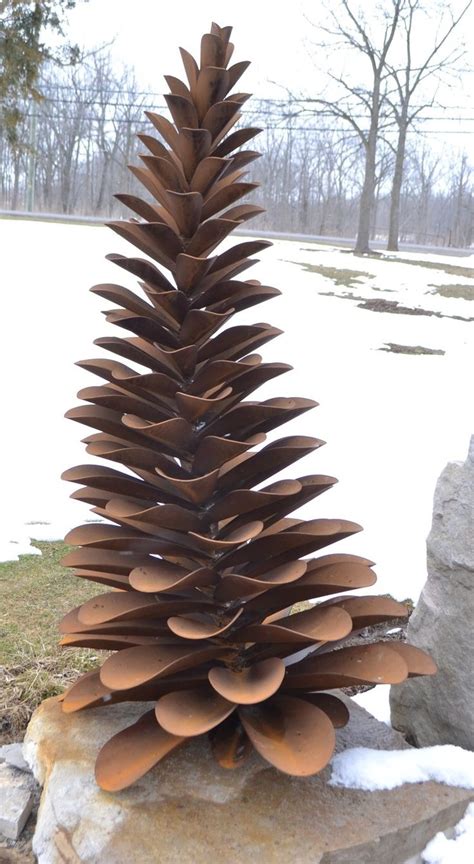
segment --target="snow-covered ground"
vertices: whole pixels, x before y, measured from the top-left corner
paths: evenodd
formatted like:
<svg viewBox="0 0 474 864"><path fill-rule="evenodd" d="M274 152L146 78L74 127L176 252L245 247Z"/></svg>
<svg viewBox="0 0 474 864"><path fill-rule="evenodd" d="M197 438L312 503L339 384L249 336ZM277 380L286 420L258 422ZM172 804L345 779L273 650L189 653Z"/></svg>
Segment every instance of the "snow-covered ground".
<svg viewBox="0 0 474 864"><path fill-rule="evenodd" d="M329 443L290 470L294 476L315 472L336 475L340 481L334 489L304 508L303 516L347 518L362 523L365 532L338 545L338 549L363 554L377 562L380 591L416 599L425 580L425 539L430 527L433 487L446 461L465 459L473 425L470 374L472 367L472 324L453 319L373 312L357 307L356 301L327 296L320 292L348 293L374 299L398 300L403 304L467 318L474 315L474 302L433 295L431 285L474 284L474 280L443 272L445 264L471 267L472 259L402 252L398 258L439 262L439 270L384 260L361 258L327 246L278 240L247 275L280 288L283 296L239 315L240 322L265 320L285 330L283 335L261 349L265 360L290 362L295 370L260 389L258 399L278 395L296 395L314 398L321 404L275 434L311 434ZM100 381L72 364L77 360L101 355L92 339L117 330L104 322L100 312L108 304L88 292L89 285L113 281L133 287L134 279L103 259L107 252L129 252L132 248L105 228L3 219L0 223L3 295L2 360L3 419L1 433L3 511L0 532L0 559L7 560L31 549L28 538L58 538L74 525L90 517L86 506L68 499L72 488L58 479L64 468L91 461L80 442L88 430L62 418L64 411L76 404L76 390ZM350 289L303 267L309 265L364 271L372 275ZM410 356L377 350L387 342L445 350L444 356Z"/></svg>

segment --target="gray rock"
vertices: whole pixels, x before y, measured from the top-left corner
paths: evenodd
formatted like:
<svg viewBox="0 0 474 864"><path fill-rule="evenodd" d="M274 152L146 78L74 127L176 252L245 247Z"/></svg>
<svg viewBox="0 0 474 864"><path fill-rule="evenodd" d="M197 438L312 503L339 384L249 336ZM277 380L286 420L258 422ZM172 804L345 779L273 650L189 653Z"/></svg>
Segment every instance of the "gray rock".
<svg viewBox="0 0 474 864"><path fill-rule="evenodd" d="M20 742L13 743L0 746L0 763L4 762L22 771L31 771L23 756L23 748Z"/></svg>
<svg viewBox="0 0 474 864"><path fill-rule="evenodd" d="M440 476L435 490L432 527L427 542L428 578L407 629L407 641L428 651L438 664L438 673L433 677L411 679L403 684L392 687L390 696L392 724L419 746L452 743L467 749L474 750L474 435L471 439L469 454L465 463L449 463Z"/></svg>
<svg viewBox="0 0 474 864"><path fill-rule="evenodd" d="M34 798L33 790L34 784L33 778L29 774L20 771L2 762L0 766L0 834L11 840L17 840L32 810Z"/></svg>
<svg viewBox="0 0 474 864"><path fill-rule="evenodd" d="M228 772L213 762L205 736L188 742L128 789L115 795L101 791L94 782L94 763L99 748L112 735L131 724L147 709L144 705L122 704L65 715L57 699L48 699L36 710L26 733L24 753L36 777L44 786L32 847L40 864L129 864L133 860L145 864L206 864L210 861L221 861L225 864L289 864L400 864L422 850L435 833L459 822L473 793L432 783L412 784L389 791L371 793L329 786L330 767L315 777L295 778L279 773L254 754L241 768ZM351 719L347 728L338 731L338 749L361 746L383 749L399 749L408 746L401 736L350 701Z"/></svg>

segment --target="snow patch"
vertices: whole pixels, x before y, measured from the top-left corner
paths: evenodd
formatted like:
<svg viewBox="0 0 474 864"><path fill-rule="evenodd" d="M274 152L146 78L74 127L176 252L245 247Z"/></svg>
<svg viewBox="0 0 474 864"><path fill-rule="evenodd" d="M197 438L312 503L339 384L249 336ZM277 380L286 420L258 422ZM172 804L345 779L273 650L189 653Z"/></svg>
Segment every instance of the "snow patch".
<svg viewBox="0 0 474 864"><path fill-rule="evenodd" d="M359 693L352 697L352 700L362 707L377 719L391 727L391 716L389 698L390 688L385 686L376 686L369 690Z"/></svg>
<svg viewBox="0 0 474 864"><path fill-rule="evenodd" d="M2 522L0 541L0 562L18 560L21 555L41 555L41 550L32 545L32 541L56 541L63 538L71 526L67 523L56 520L54 524L47 522L32 522L22 524L21 520Z"/></svg>
<svg viewBox="0 0 474 864"><path fill-rule="evenodd" d="M455 826L452 839L448 839L441 831L430 841L421 855L424 864L472 864L474 856L474 802L468 807L462 820Z"/></svg>
<svg viewBox="0 0 474 864"><path fill-rule="evenodd" d="M17 561L21 555L41 555L41 550L33 546L28 538L8 540L4 538L0 538L0 562L4 562Z"/></svg>
<svg viewBox="0 0 474 864"><path fill-rule="evenodd" d="M338 754L333 758L330 785L369 791L393 789L406 783L414 783L432 780L451 786L474 789L474 753L454 745L439 745L428 748L386 751L360 747L350 749Z"/></svg>

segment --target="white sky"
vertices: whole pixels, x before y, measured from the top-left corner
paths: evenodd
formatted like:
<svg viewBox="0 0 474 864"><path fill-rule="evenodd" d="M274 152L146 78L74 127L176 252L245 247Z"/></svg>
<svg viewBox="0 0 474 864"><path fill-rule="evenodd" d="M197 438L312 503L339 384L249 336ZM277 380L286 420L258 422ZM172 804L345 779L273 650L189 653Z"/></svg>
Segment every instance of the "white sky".
<svg viewBox="0 0 474 864"><path fill-rule="evenodd" d="M159 92L164 88L163 74L183 75L178 46L184 47L196 56L199 52L200 38L214 20L222 26L233 25L233 40L236 45L235 60L252 59L252 68L246 72L246 88L260 95L268 95L270 88L265 83L268 78L298 88L312 67L302 48L302 41L309 26L304 17L318 4L302 0L292 2L292 13L289 17L283 5L243 0L231 4L221 0L205 0L162 3L151 0L90 0L87 4L79 1L75 10L69 14L71 38L87 46L115 40L111 50L115 57L125 64L135 67L139 81Z"/></svg>
<svg viewBox="0 0 474 864"><path fill-rule="evenodd" d="M363 80L365 65L356 52L347 53L338 48L328 55L311 45L318 40L318 32L309 22L330 22L323 0L292 0L291 4L239 0L231 4L221 0L207 0L161 3L156 0L78 0L77 7L68 15L70 39L88 48L111 42L110 51L117 64L134 67L139 85L144 90L162 94L167 88L162 76L170 73L184 78L178 47L183 46L198 58L200 38L214 19L222 26L232 24L235 47L234 60L250 59L252 64L242 81L242 88L260 98L283 98L287 89L298 95L320 96L327 85L325 67L350 69L358 83ZM435 119L422 122L429 144L455 151L471 149L474 142L474 99L472 95L473 74L466 72L460 80L451 80L450 85L439 88L439 99L447 108L431 108L426 113ZM420 35L416 48L425 57L441 20L436 0L426 0L427 15L418 28ZM463 38L467 47L466 67L473 57L474 6L467 13L453 38L452 45ZM456 11L465 5L466 0L446 1L446 8ZM363 6L370 22L370 3ZM389 0L383 0L382 7L387 8ZM329 8L335 4L327 0Z"/></svg>
<svg viewBox="0 0 474 864"><path fill-rule="evenodd" d="M282 91L273 89L269 82L274 81L295 91L313 93L318 90L318 74L315 67L327 65L325 58L314 56L310 43L317 39L317 32L309 22L330 22L323 0L292 0L290 16L287 5L253 0L237 0L231 4L223 0L183 0L173 3L161 3L156 0L79 0L76 9L69 13L70 35L81 44L91 46L115 40L111 50L119 62L135 67L139 80L159 92L162 87L162 74L181 74L182 69L177 47L181 46L198 55L200 36L209 29L211 21L233 26L233 40L236 45L235 59L251 59L252 67L246 74L246 85L259 96L274 95ZM436 0L428 0L428 18L419 25L419 48L425 53L440 19L436 12ZM472 55L474 24L474 8L470 8L452 40L465 39ZM445 6L455 11L465 6L465 0L454 0ZM459 104L459 97L469 98L463 88L453 96ZM351 54L350 61L355 67L358 62L355 54ZM335 4L327 0L326 6L333 9ZM388 0L380 4L387 9Z"/></svg>

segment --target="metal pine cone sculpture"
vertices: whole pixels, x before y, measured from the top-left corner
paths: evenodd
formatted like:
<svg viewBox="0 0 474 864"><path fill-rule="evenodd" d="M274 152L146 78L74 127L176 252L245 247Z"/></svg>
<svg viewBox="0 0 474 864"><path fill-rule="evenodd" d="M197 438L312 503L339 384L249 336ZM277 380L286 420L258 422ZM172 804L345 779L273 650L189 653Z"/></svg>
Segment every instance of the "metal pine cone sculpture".
<svg viewBox="0 0 474 864"><path fill-rule="evenodd" d="M86 360L78 364L106 381L77 394L88 403L65 415L99 431L86 438L87 451L119 466L84 465L65 472L66 479L83 485L72 497L92 504L92 512L109 521L75 528L65 542L81 548L67 555L64 564L76 569L76 576L101 583L106 591L67 614L62 623L63 645L113 650L99 670L86 674L64 694L63 708L67 712L125 701L154 701L138 722L110 739L99 753L95 772L100 787L113 791L128 786L189 737L209 733L214 756L224 768L239 766L253 746L270 764L292 775L311 775L325 767L335 748L335 729L348 721L346 704L324 690L367 683L399 683L408 676L434 672L434 663L420 650L394 641L344 648L346 639L361 628L406 614L405 607L387 598L343 594L376 582L370 561L349 554L310 555L361 529L344 520L287 518L287 514L333 486L334 477L313 475L267 483L270 477L324 443L302 435L283 437L264 446L265 434L315 405L310 399L278 398L260 402L246 398L261 385L291 368L282 363L264 363L255 350L280 332L268 324L226 326L234 314L280 293L275 289L239 277L253 262L249 257L271 244L260 240L240 242L215 255L214 250L232 230L262 210L254 205L236 203L256 186L242 181L247 166L259 153L239 149L260 131L247 127L231 132L248 94L229 94L249 63L231 65L230 27L213 26L202 38L200 67L188 52L181 50L188 83L167 75L171 93L165 97L174 123L154 113L147 114L161 137L139 136L150 154L142 156L144 167L131 169L155 200L152 204L131 195L116 196L141 218L110 223L113 230L136 246L147 258L110 255L109 259L138 278L144 298L117 284L101 284L91 290L117 305L106 318L133 335L96 340L118 358ZM288 615L294 602L329 596L306 611Z"/></svg>

